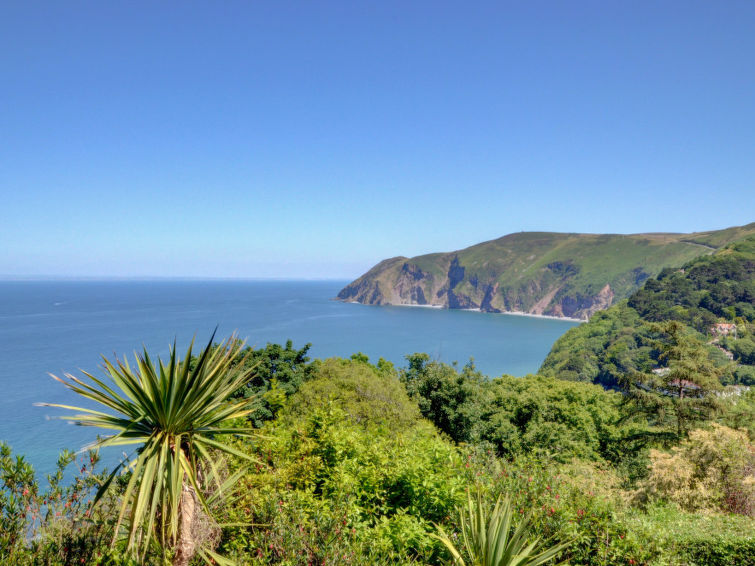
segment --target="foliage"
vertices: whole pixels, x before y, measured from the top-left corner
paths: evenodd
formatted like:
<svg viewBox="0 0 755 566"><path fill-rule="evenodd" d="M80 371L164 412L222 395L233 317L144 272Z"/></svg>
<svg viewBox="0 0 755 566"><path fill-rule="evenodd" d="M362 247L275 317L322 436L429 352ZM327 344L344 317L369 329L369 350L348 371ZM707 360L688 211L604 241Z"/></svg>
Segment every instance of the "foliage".
<svg viewBox="0 0 755 566"><path fill-rule="evenodd" d="M719 318L733 319L740 316L752 323L755 319L755 238L751 237L732 245L711 257L699 258L691 262L681 270L667 269L661 272L657 279L649 281L629 299L629 306L635 309L643 319L652 322L671 320L682 322L705 334Z"/></svg>
<svg viewBox="0 0 755 566"><path fill-rule="evenodd" d="M226 428L226 421L247 415L251 409L249 400L229 402L228 398L249 379L245 370L229 371L243 345L232 337L220 347L212 347L212 339L193 365L191 344L183 360L178 359L174 344L167 365L161 360L155 366L145 348L143 355L136 355L136 369L132 370L127 361L103 361L110 383L83 372L88 382L66 373L67 379L55 378L74 392L112 411L115 415L96 410L56 404L47 405L81 412L64 418L86 426L94 426L116 431L114 435L98 438L96 446L137 445L136 458L132 463L120 462L95 495L94 504L101 500L120 470L127 466L130 473L114 531L114 537L118 536L120 524L126 519L129 527L125 552L143 560L153 543L158 544L165 556L174 548L178 556L185 552L192 554L194 543L190 538L187 552L183 547L194 519L193 515L186 516L194 506L187 498L198 501L206 513L210 514L210 501L204 492L212 482L221 494L226 486L221 483L213 452L219 451L246 458L245 454L218 440L216 436L226 434L249 435L251 431L239 428Z"/></svg>
<svg viewBox="0 0 755 566"><path fill-rule="evenodd" d="M401 563L412 560L435 563L443 553L441 545L431 536L433 522L443 521L454 509L463 490L463 466L456 450L419 417L396 378L381 374L379 369L363 361L327 360L320 367L321 375L305 384L287 403L277 419L261 429L262 437L252 450L261 463L242 479L243 493L237 507L238 519L257 526L228 532L224 548L240 560L257 564L280 563L305 564L309 561L324 563L344 554L343 563Z"/></svg>
<svg viewBox="0 0 755 566"><path fill-rule="evenodd" d="M610 387L619 387L623 377L636 372L646 373L657 366L659 352L650 346L651 328L647 323L677 321L703 335L709 334L712 326L722 318L738 324L738 339L726 338L719 340L720 345L732 352L741 365L732 369L726 368L721 375L722 383L755 384L755 368L752 364L752 323L755 319L755 237L750 236L709 256L699 258L679 269L666 269L655 279L650 279L626 301L593 316L589 323L571 329L557 340L539 371L546 375L572 380L588 381ZM714 344L698 346L719 366L725 366L727 361Z"/></svg>
<svg viewBox="0 0 755 566"><path fill-rule="evenodd" d="M649 416L651 424L662 430L672 427L679 438L696 423L709 420L719 408L718 397L714 394L721 389L720 378L722 371L713 364L700 343L694 336L687 333L685 327L677 321L670 321L665 323L653 325L651 330L657 337L653 342L655 349L659 352L658 359L663 366L654 372L625 375L622 384L627 394L626 399L628 404Z"/></svg>
<svg viewBox="0 0 755 566"><path fill-rule="evenodd" d="M608 388L617 386L624 375L638 371L648 371L657 365L652 358L652 349L647 343L647 327L643 326L639 315L623 301L609 309L595 314L588 323L570 329L555 342L539 371L543 375L573 381L583 381L602 385Z"/></svg>
<svg viewBox="0 0 755 566"><path fill-rule="evenodd" d="M746 335L736 339L728 338L722 341L722 346L732 353L735 360L744 365L755 366L755 341L753 335Z"/></svg>
<svg viewBox="0 0 755 566"><path fill-rule="evenodd" d="M736 384L740 384L748 387L755 386L755 366L748 366L740 365L733 369L733 378L732 382Z"/></svg>
<svg viewBox="0 0 755 566"><path fill-rule="evenodd" d="M485 469L485 473L476 475L476 489L484 490L488 498L509 497L520 518L528 515L534 533L541 538L573 541L562 558L574 564L625 564L639 555L639 551L618 519L626 500L620 487L621 480L609 467L582 461L561 464L528 455L521 455L509 462L499 460L478 451L473 453L470 462L473 469Z"/></svg>
<svg viewBox="0 0 755 566"><path fill-rule="evenodd" d="M411 426L420 418L416 405L408 399L403 387L394 374L387 366L374 366L360 358L349 360L331 358L318 364L317 377L305 383L288 407L285 419L310 415L314 409L323 407L324 401L342 410L347 418L357 424L386 427L399 431Z"/></svg>
<svg viewBox="0 0 755 566"><path fill-rule="evenodd" d="M106 472L97 472L98 454L93 452L77 457L73 452L63 451L58 460L56 472L47 477L47 487L42 490L30 465L20 456L13 457L9 446L0 442L0 563L21 565L42 564L53 566L72 564L136 565L122 556L119 548L110 548L109 543L113 533L114 520L110 511L118 494L111 489L104 504L92 509L89 504L95 491L106 480ZM66 477L65 472L71 467L75 468L73 477Z"/></svg>
<svg viewBox="0 0 755 566"><path fill-rule="evenodd" d="M34 495L37 488L32 467L21 457L12 458L10 447L0 442L0 479L2 483L0 491L0 559L4 562L10 562L16 553L25 546L26 529L28 528L28 517Z"/></svg>
<svg viewBox="0 0 755 566"><path fill-rule="evenodd" d="M237 394L235 404L247 403L223 423L217 440L231 451L225 463L198 465L203 480L230 477L222 491L223 509L212 506L222 493L199 486L222 527L219 551L243 564L332 565L442 564L454 558L436 535L438 525L466 562L471 556L462 548L465 524L487 512L487 506L467 508L464 519L456 511L471 490L483 501L510 501L511 533L526 523L528 541L572 541L559 558L572 564L682 566L709 564L752 564L753 518L730 513L751 513L753 449L746 432L708 424L667 452L648 451L648 432L670 429L668 419L649 430L644 418L628 416L622 395L591 384L540 376L488 378L479 373L471 362L462 368L433 361L423 353L408 356L408 367L398 371L384 359L373 365L363 353L344 359L292 362L297 351L289 345L267 350L267 361L289 357L282 363L285 388L274 379L254 385L270 403L252 443L246 433L254 400ZM81 462L82 473L65 487L62 469L42 495L27 464L0 447L0 522L4 564L75 564L130 565L124 538L111 548L122 507L134 498L127 492L135 474L94 474L91 462ZM653 367L659 362L669 365L689 359L673 352L694 339L693 362L719 372L713 360L699 355L699 338L684 327L678 335L646 327L640 345ZM752 429L755 391L738 386L725 388L715 399L725 409L717 416L720 423ZM239 379L252 363L234 345L210 347L206 356L230 357L229 368ZM145 564L163 563L168 556L153 544L138 561ZM111 480L96 508L88 505L94 491ZM189 374L207 362L200 356L190 360ZM62 467L73 460L72 454L63 454ZM699 420L694 415L686 421L690 426ZM148 364L146 352L137 363ZM174 365L185 369L187 358ZM654 394L671 404L670 396Z"/></svg>
<svg viewBox="0 0 755 566"><path fill-rule="evenodd" d="M360 523L350 523L350 505L338 497L325 499L304 490L280 489L269 486L255 489L253 497L249 494L244 499L249 506L247 510L238 509L239 516L245 519L253 517L257 522L254 528L233 528L227 530L223 543L223 553L235 557L238 563L254 565L271 564L304 565L317 564L325 566L348 565L373 565L408 564L414 561L393 551L384 552L387 539L378 535L369 537Z"/></svg>
<svg viewBox="0 0 755 566"><path fill-rule="evenodd" d="M491 380L481 375L470 362L460 372L453 366L430 360L426 353L407 356L409 367L401 372L401 378L412 398L416 400L422 414L457 442L484 443L494 448L499 455L510 458L522 453L543 454L561 461L570 461L574 456L591 459L607 459L617 463L635 459L639 440L634 440L643 425L628 420L619 425L621 396L593 385L535 376L521 378L503 377Z"/></svg>
<svg viewBox="0 0 755 566"><path fill-rule="evenodd" d="M539 537L576 540L566 556L574 564L683 564L675 556L692 556L701 549L714 548L733 556L742 556L750 543L739 535L730 535L724 527L705 536L700 532L685 540L682 547L665 538L662 545L646 538L655 535L652 519L648 524L649 531L632 532L626 521L642 521L643 513L629 505L630 493L622 490L627 478L642 478L649 463L646 447L653 437L642 420L635 421L624 413L621 396L590 385L540 377L484 379L461 380L459 370L416 355L409 358L410 367L403 375L419 367L407 385L421 404L420 390L434 395L445 390L450 407L443 411L441 402L425 414L434 421L464 423L464 419L449 419L448 415L467 415L470 428L456 427L455 434L473 444L467 466L475 471L475 481L487 485L488 497L510 496L518 510L533 512L532 524ZM686 335L668 335L648 326L646 351L662 363L682 365L691 361L714 374L719 371L707 356L698 356L700 348L695 348L690 360L683 353ZM721 418L735 419L734 406L739 406L738 421L753 424L748 391L717 400L730 406ZM462 395L452 395L467 385L477 389ZM507 457L508 462L497 459L489 449ZM684 421L690 425L697 420L693 415ZM436 386L422 388L427 382ZM424 407L434 407L426 401Z"/></svg>
<svg viewBox="0 0 755 566"><path fill-rule="evenodd" d="M471 360L459 373L455 367L436 361L431 361L427 354L416 353L406 356L408 367L401 372L401 380L404 384L409 395L417 402L422 416L434 423L436 427L457 442L466 442L472 440L475 434L475 426L482 412L482 392L486 384L485 378L476 370Z"/></svg>
<svg viewBox="0 0 755 566"><path fill-rule="evenodd" d="M653 503L642 509L632 506L633 494L621 489L622 480L610 466L577 460L566 464L549 463L546 459L521 456L510 462L503 462L477 450L471 454L470 467L476 470L476 489L482 489L489 499L510 495L514 507L523 516L530 513L533 530L541 538L574 541L561 557L571 564L590 565L620 564L627 565L680 566L716 564L754 564L749 553L755 543L752 518L733 515L706 515L684 512L673 506ZM747 560L738 561L743 555Z"/></svg>
<svg viewBox="0 0 755 566"><path fill-rule="evenodd" d="M488 512L480 494L474 499L468 494L467 506L460 510L461 537L463 544L461 552L450 536L446 534L442 527L438 527L440 540L450 551L454 559L454 563L465 566L464 553L469 557L470 564L477 566L537 566L551 561L568 546L568 542L544 549L539 539L533 539L528 519L521 520L514 528L514 514L510 500L499 497L492 511Z"/></svg>
<svg viewBox="0 0 755 566"><path fill-rule="evenodd" d="M722 414L719 420L720 424L733 428L747 430L751 439L755 439L755 408L755 388L751 387L732 387L727 390L726 395L721 398L722 408Z"/></svg>
<svg viewBox="0 0 755 566"><path fill-rule="evenodd" d="M626 539L634 541L635 551L629 564L660 566L755 566L755 538L752 519L735 515L719 515L682 512L673 506L655 504L641 512L633 510L623 513L619 520L627 533Z"/></svg>
<svg viewBox="0 0 755 566"><path fill-rule="evenodd" d="M234 398L254 399L254 409L249 418L255 427L260 427L266 421L273 419L276 413L281 407L284 399L298 391L302 384L313 377L316 371L316 364L311 362L307 354L312 344L307 343L300 349L294 348L292 341L288 340L284 346L268 342L264 348L258 349L247 347L240 350L237 354L236 363L251 373L247 383L234 394Z"/></svg>
<svg viewBox="0 0 755 566"><path fill-rule="evenodd" d="M755 517L755 446L744 432L713 424L710 430L699 429L691 432L688 439L669 453L651 450L651 473L643 483L638 495L644 500L664 499L669 501L688 511L726 511Z"/></svg>
<svg viewBox="0 0 755 566"><path fill-rule="evenodd" d="M531 376L524 378L503 377L491 381L489 387L491 395L485 413L486 424L481 434L481 439L492 443L500 454L510 457L519 453L542 454L559 461L569 461L574 457L598 460L605 458L616 461L621 460L626 452L622 446L625 437L634 429L634 425L619 426L621 397L596 386L580 383L575 383L537 376Z"/></svg>

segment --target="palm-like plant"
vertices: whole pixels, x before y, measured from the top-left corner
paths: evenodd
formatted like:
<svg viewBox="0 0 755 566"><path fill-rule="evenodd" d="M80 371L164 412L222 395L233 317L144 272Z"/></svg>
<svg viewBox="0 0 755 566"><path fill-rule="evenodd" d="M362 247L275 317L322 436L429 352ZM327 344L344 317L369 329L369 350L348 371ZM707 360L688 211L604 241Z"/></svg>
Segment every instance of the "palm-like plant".
<svg viewBox="0 0 755 566"><path fill-rule="evenodd" d="M552 560L563 550L568 547L569 543L561 544L544 549L540 539L531 540L529 519L523 519L512 533L513 513L510 501L499 497L490 515L483 503L482 497L478 494L475 502L469 494L466 508L460 510L462 546L472 561L470 566L538 566ZM467 566L462 553L442 528L438 526L440 540L448 548L454 559L454 565Z"/></svg>
<svg viewBox="0 0 755 566"><path fill-rule="evenodd" d="M52 377L80 395L105 407L108 412L59 404L42 404L77 411L74 415L61 417L85 426L93 426L116 431L113 435L100 438L94 443L96 447L138 445L133 461L120 463L97 492L93 504L97 504L119 472L125 468L132 471L122 499L115 531L118 538L121 524L127 524L126 551L143 561L150 545L156 541L163 552L173 549L173 564L186 565L197 550L218 559L211 550L196 549L191 530L197 514L197 502L208 514L210 502L204 490L213 483L218 491L226 490L235 477L222 482L212 452L222 452L249 459L247 455L219 439L219 435L252 435L252 429L228 427L228 420L246 416L252 409L250 399L229 401L229 397L249 379L249 370L236 370L245 364L233 364L244 345L233 336L219 346L213 346L214 333L207 347L202 350L195 362L192 358L193 341L183 359L178 360L174 342L167 365L160 358L156 366L145 349L142 354L135 354L136 368L130 367L127 361L110 361L103 356L104 367L110 379L101 380L84 371L85 380L66 373L64 378Z"/></svg>

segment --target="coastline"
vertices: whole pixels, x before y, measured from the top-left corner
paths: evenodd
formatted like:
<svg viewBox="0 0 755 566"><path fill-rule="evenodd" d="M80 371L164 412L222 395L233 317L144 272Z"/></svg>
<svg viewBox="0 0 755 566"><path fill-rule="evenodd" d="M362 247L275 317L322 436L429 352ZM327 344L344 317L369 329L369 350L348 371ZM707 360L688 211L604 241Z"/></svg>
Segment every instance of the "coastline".
<svg viewBox="0 0 755 566"><path fill-rule="evenodd" d="M419 304L390 304L384 306L395 306L402 307L419 308L442 309L446 308L441 305L431 305L427 304L423 305ZM359 303L362 304L364 303Z"/></svg>
<svg viewBox="0 0 755 566"><path fill-rule="evenodd" d="M584 323L589 321L579 318L528 313L523 311L503 311L499 313L483 311L478 308L456 309L449 309L441 305L417 304L412 304L404 303L402 304L370 305L365 306L393 306L398 307L423 308L449 310L459 310L473 312L485 312L488 314L496 314L516 316L566 321ZM363 303L352 300L353 301L341 301L345 303L366 305Z"/></svg>
<svg viewBox="0 0 755 566"><path fill-rule="evenodd" d="M523 316L528 317L549 319L560 320L583 323L588 322L588 320L578 318L562 316L545 315L539 314L535 314L518 311L509 311L496 314L500 314L516 316Z"/></svg>
<svg viewBox="0 0 755 566"><path fill-rule="evenodd" d="M583 323L588 321L584 319L563 316L545 315L541 314L529 313L522 311L503 311L496 313L488 313L491 314L496 314L518 316L546 319L561 320ZM477 308L470 308L468 309L459 309L474 312L487 312Z"/></svg>

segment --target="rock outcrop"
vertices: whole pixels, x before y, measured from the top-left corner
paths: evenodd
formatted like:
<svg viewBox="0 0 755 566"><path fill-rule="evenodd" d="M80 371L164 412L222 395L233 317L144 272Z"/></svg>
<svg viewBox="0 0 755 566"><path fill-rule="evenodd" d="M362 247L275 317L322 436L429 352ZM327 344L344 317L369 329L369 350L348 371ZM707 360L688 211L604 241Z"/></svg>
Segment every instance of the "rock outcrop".
<svg viewBox="0 0 755 566"><path fill-rule="evenodd" d="M755 233L755 223L745 226L718 231L689 234L657 234L611 235L542 233L517 233L454 252L432 254L410 258L399 256L382 261L362 276L342 289L337 299L376 305L424 305L455 309L478 309L484 312L514 312L584 319L629 295L647 279L658 274L662 268L680 266L698 256L707 254L747 233Z"/></svg>

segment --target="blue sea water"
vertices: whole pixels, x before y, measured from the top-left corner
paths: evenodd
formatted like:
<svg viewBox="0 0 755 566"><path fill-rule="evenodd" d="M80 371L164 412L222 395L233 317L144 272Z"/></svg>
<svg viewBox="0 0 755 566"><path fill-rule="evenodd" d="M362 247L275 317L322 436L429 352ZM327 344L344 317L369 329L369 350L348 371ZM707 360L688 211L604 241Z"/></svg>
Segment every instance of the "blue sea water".
<svg viewBox="0 0 755 566"><path fill-rule="evenodd" d="M52 471L61 448L78 449L97 437L94 429L77 427L51 417L64 412L32 405L36 402L80 404L79 399L48 375L81 370L100 374L101 355L122 357L145 345L150 352L166 356L174 339L183 351L193 336L203 346L216 326L221 339L235 331L251 345L263 346L268 342L284 343L290 338L297 348L311 342L310 357L348 356L361 350L375 362L381 356L401 366L407 353L426 352L436 359L463 364L472 356L478 368L490 376L528 374L536 371L555 340L576 322L451 310L397 307L376 307L343 303L331 300L347 281L17 281L0 283L0 440L10 443L14 452L24 454L42 475Z"/></svg>

